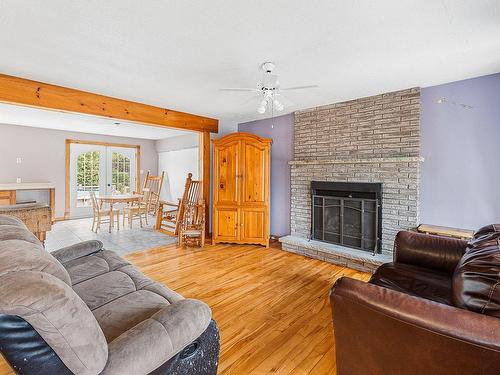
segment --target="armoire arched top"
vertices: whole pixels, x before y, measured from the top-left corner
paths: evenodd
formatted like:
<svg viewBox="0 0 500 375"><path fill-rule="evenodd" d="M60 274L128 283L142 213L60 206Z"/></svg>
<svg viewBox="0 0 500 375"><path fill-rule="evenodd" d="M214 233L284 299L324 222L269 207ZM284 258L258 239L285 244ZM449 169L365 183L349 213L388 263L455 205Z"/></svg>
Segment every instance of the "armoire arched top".
<svg viewBox="0 0 500 375"><path fill-rule="evenodd" d="M237 140L237 141L246 139L256 141L263 143L273 144L272 143L272 139L260 137L260 136L251 133L243 132L235 132L222 137L218 139L214 140L214 144L219 144L231 142Z"/></svg>

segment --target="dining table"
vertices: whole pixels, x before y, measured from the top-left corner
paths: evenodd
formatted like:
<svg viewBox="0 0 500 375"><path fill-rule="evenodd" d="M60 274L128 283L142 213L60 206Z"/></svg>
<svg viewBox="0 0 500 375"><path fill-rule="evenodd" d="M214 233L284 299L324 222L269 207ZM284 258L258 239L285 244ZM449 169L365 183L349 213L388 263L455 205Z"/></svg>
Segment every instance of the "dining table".
<svg viewBox="0 0 500 375"><path fill-rule="evenodd" d="M113 204L121 204L125 203L128 204L140 201L145 197L141 194L112 194L110 195L104 195L97 198L101 204L105 203L109 204L110 218L114 218L113 213ZM114 220L110 219L110 223L109 232L114 226Z"/></svg>

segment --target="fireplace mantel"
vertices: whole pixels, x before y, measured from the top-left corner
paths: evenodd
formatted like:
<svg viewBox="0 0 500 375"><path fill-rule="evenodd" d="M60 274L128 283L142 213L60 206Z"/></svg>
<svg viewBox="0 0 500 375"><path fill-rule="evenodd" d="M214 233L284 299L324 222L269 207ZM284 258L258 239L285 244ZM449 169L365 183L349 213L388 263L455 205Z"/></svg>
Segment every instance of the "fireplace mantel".
<svg viewBox="0 0 500 375"><path fill-rule="evenodd" d="M370 158L362 159L357 158L353 159L328 159L306 160L294 160L289 162L289 165L294 165L298 166L303 165L321 165L344 164L364 164L373 163L377 164L386 163L396 163L419 162L424 162L424 158L419 156L403 156L399 157Z"/></svg>

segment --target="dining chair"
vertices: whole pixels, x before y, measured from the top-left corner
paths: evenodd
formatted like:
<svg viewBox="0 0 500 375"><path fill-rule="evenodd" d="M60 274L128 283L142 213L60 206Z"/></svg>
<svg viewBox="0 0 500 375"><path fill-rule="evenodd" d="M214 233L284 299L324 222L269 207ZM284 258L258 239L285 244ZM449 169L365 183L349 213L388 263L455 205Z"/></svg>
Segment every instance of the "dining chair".
<svg viewBox="0 0 500 375"><path fill-rule="evenodd" d="M148 224L148 214L150 202L150 191L146 189L143 192L143 196L141 200L132 202L125 206L123 210L123 225L125 228L125 222L127 218L130 228L132 228L132 224L134 219L139 219L141 229L143 226L143 216L147 226Z"/></svg>
<svg viewBox="0 0 500 375"><path fill-rule="evenodd" d="M109 231L110 233L113 226L113 222L116 215L117 230L121 229L120 228L119 221L120 211L117 209L113 209L113 211L104 208L102 204L98 200L94 192L90 192L91 203L93 212L93 218L92 229L93 233L95 227L95 234L100 228L101 223L109 223Z"/></svg>

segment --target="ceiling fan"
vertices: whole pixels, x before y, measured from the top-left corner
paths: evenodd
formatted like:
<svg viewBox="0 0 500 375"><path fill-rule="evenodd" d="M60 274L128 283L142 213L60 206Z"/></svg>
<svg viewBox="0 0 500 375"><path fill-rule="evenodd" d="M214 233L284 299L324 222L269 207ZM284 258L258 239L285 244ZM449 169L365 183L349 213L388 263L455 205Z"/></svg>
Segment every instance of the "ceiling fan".
<svg viewBox="0 0 500 375"><path fill-rule="evenodd" d="M278 78L278 75L272 73L276 66L273 62L264 62L261 66L262 70L264 71L262 80L258 83L256 88L223 88L219 91L246 92L252 92L257 93L257 96L262 99L259 106L256 111L261 114L264 114L269 107L274 114L274 111L282 111L285 107L279 97L282 91L300 90L319 87L316 85L296 86L296 87L281 88Z"/></svg>

